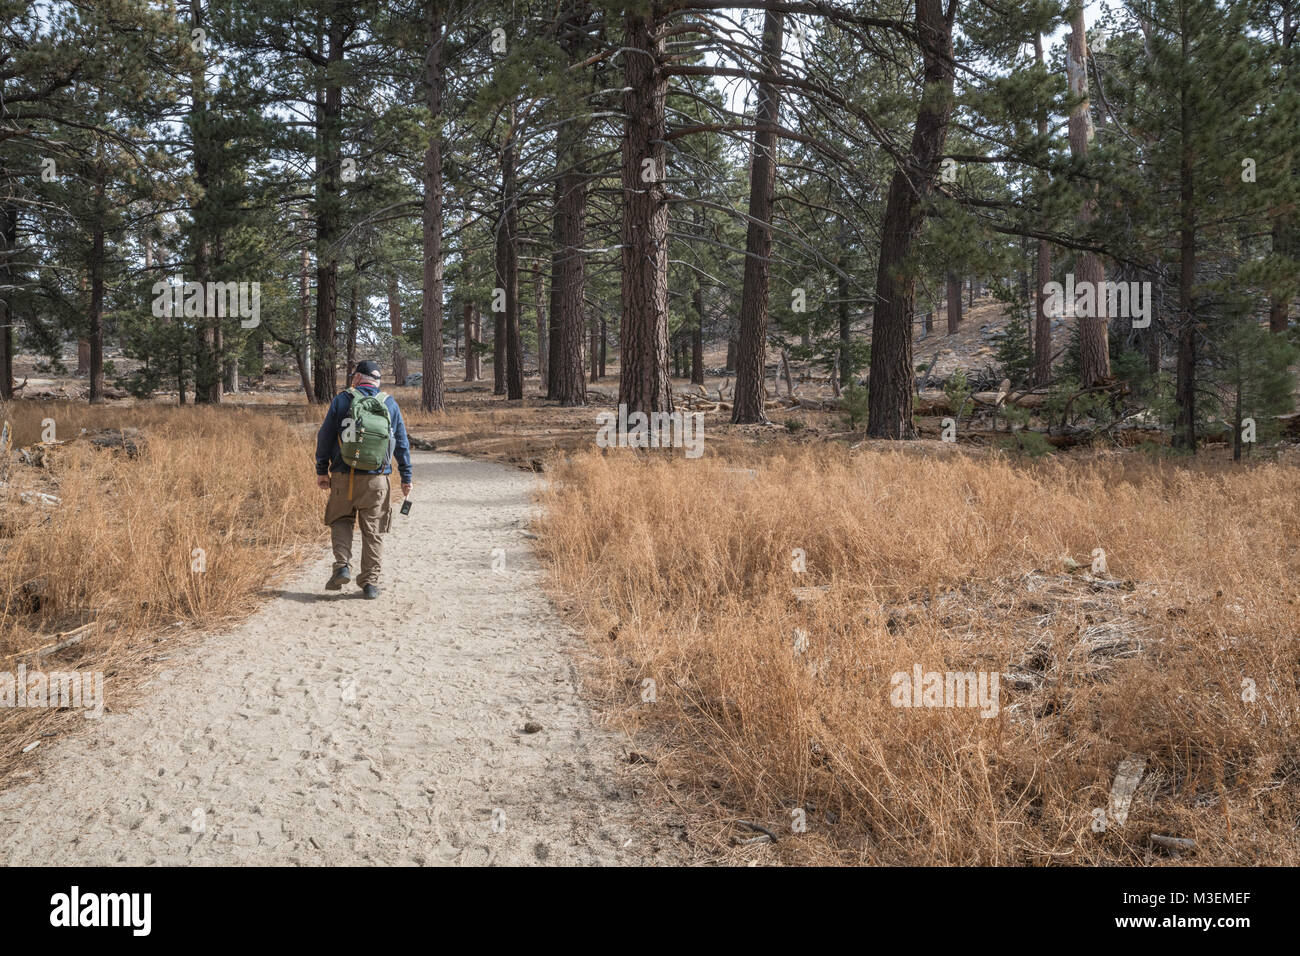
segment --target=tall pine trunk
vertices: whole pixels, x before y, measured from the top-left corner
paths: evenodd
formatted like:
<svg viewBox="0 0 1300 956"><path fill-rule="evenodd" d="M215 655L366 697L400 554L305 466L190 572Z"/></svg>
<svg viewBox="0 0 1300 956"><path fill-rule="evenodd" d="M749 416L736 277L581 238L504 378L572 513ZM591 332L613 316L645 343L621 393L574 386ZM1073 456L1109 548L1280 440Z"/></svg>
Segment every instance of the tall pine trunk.
<svg viewBox="0 0 1300 956"><path fill-rule="evenodd" d="M464 379L467 383L477 381L479 377L479 354L473 303L466 301L463 307L463 315L464 333L466 344L464 355L465 363L465 374Z"/></svg>
<svg viewBox="0 0 1300 956"><path fill-rule="evenodd" d="M1287 330L1291 296L1287 291L1275 291L1270 294L1269 305L1269 322L1270 330L1275 333L1282 333ZM1274 253L1290 256L1295 254L1293 235L1295 227L1286 216L1280 216L1274 220L1272 231L1272 248Z"/></svg>
<svg viewBox="0 0 1300 956"><path fill-rule="evenodd" d="M89 313L89 344L90 348L89 381L89 402L94 405L104 402L103 389L103 309L105 282L104 277L105 238L103 230L97 223L92 238L90 269L90 283L91 289Z"/></svg>
<svg viewBox="0 0 1300 956"><path fill-rule="evenodd" d="M599 321L600 327L600 345L599 366L601 379L607 375L607 353L608 333L606 316L602 313Z"/></svg>
<svg viewBox="0 0 1300 956"><path fill-rule="evenodd" d="M345 380L349 379L357 361L356 357L359 314L359 290L360 276L359 270L354 272L350 296L349 310L345 334L346 346Z"/></svg>
<svg viewBox="0 0 1300 956"><path fill-rule="evenodd" d="M547 372L544 382L546 399L555 399L560 365L561 334L559 325L560 315L559 299L561 282L561 265L563 258L560 218L561 214L561 200L565 191L560 157L562 140L557 140L556 153L557 168L552 221L552 250L550 264L550 305L548 319L548 343ZM558 135L563 136L563 131Z"/></svg>
<svg viewBox="0 0 1300 956"><path fill-rule="evenodd" d="M653 5L648 15L633 11L626 14L624 47L626 128L622 156L623 212L621 238L622 283L621 294L622 314L620 400L630 413L672 412L673 402L668 366L668 218L664 183L667 79L664 70L665 42Z"/></svg>
<svg viewBox="0 0 1300 956"><path fill-rule="evenodd" d="M481 306L477 302L473 306L474 340L477 346L474 365L474 381L482 380L482 357L483 351L482 347L485 340L483 324L483 318Z"/></svg>
<svg viewBox="0 0 1300 956"><path fill-rule="evenodd" d="M960 279L955 273L949 272L947 278L947 290L946 294L947 304L947 333L951 335L956 333L960 327L962 319L962 284Z"/></svg>
<svg viewBox="0 0 1300 956"><path fill-rule="evenodd" d="M852 332L852 321L850 309L848 276L845 271L845 263L836 261L839 266L836 277L836 299L838 342L839 342L838 355L837 381L845 385L852 384L854 372L851 348Z"/></svg>
<svg viewBox="0 0 1300 956"><path fill-rule="evenodd" d="M881 438L910 439L916 434L912 419L914 381L912 332L916 282L912 262L914 245L923 229L926 203L934 186L951 113L954 71L951 25L957 2L951 0L947 17L939 0L916 0L916 31L923 62L924 88L905 165L896 170L890 184L883 224L873 313L868 405L868 435Z"/></svg>
<svg viewBox="0 0 1300 956"><path fill-rule="evenodd" d="M317 217L317 287L314 366L314 384L317 401L327 404L338 390L336 337L337 333L338 249L341 232L339 180L342 154L342 68L344 57L344 36L342 20L336 15L329 24L324 89L318 100L317 136L318 179L316 193Z"/></svg>
<svg viewBox="0 0 1300 956"><path fill-rule="evenodd" d="M1275 212L1272 230L1272 250L1293 259L1299 251L1297 244L1300 239L1300 226L1297 222L1294 209L1283 209ZM1294 86L1293 72L1296 68L1293 49L1300 26L1292 19L1300 9L1300 5L1290 0L1281 5L1282 27L1280 34L1282 44L1283 76ZM1270 297L1269 316L1270 330L1275 333L1285 332L1288 326L1288 318L1292 296L1290 288L1273 292Z"/></svg>
<svg viewBox="0 0 1300 956"><path fill-rule="evenodd" d="M695 313L695 321L691 334L691 384L703 385L705 380L703 361L703 328L705 321L703 288L697 278L693 291L693 309Z"/></svg>
<svg viewBox="0 0 1300 956"><path fill-rule="evenodd" d="M1090 283L1093 291L1093 315L1078 317L1080 352L1081 382L1086 387L1090 387L1110 377L1106 306L1103 296L1098 294L1105 279L1105 272L1100 258L1091 252L1082 252L1076 262L1076 283ZM1068 38L1066 65L1070 95L1078 100L1069 117L1069 143L1072 157L1087 159L1093 134L1090 112L1087 64L1088 53L1085 32L1084 5L1076 0L1071 10L1071 31ZM1077 218L1082 230L1087 231L1096 216L1095 187L1092 194L1084 200Z"/></svg>
<svg viewBox="0 0 1300 956"><path fill-rule="evenodd" d="M0 204L0 399L8 400L13 398L14 317L12 309L14 277L11 264L15 252L17 240L17 208L9 203Z"/></svg>
<svg viewBox="0 0 1300 956"><path fill-rule="evenodd" d="M764 377L767 328L769 318L771 226L776 170L776 134L773 127L779 120L779 91L773 83L761 81L757 84L756 123L751 156L749 204L734 402L731 422L735 424L766 424ZM783 24L782 13L765 10L761 63L763 71L776 76L780 71Z"/></svg>
<svg viewBox="0 0 1300 956"><path fill-rule="evenodd" d="M393 373L393 381L395 385L404 385L408 374L406 357L402 347L403 341L403 332L400 311L400 289L397 275L394 271L387 276L387 299L390 329L393 339L392 359Z"/></svg>
<svg viewBox="0 0 1300 956"><path fill-rule="evenodd" d="M586 404L586 388L583 369L582 340L585 330L585 257L582 251L585 234L587 179L577 167L579 145L566 136L562 139L564 157L557 155L558 179L554 225L555 245L552 261L551 318L553 339L550 343L548 396L566 407Z"/></svg>
<svg viewBox="0 0 1300 956"><path fill-rule="evenodd" d="M548 319L546 305L543 296L543 283L541 267L538 267L534 273L533 280L534 303L536 323L538 371L540 381L544 387L548 379L547 373L549 356L548 327Z"/></svg>
<svg viewBox="0 0 1300 956"><path fill-rule="evenodd" d="M504 309L498 312L494 307L493 314L493 365L494 369L493 384L493 395L505 395L507 390L506 381L506 326ZM496 294L494 290L494 299Z"/></svg>
<svg viewBox="0 0 1300 956"><path fill-rule="evenodd" d="M1034 386L1044 386L1051 378L1052 336L1051 319L1046 310L1046 286L1051 280L1051 246L1047 240L1041 239L1037 241L1036 267L1035 314L1033 344L1033 365L1030 383ZM1037 129L1040 137L1046 137L1049 126L1046 111L1040 111L1037 122ZM1034 38L1036 61L1041 64L1043 60L1042 36L1036 32Z"/></svg>
<svg viewBox="0 0 1300 956"><path fill-rule="evenodd" d="M1176 413L1172 442L1174 446L1195 453L1197 447L1196 418L1196 358L1195 317L1196 237L1193 145L1189 142L1192 107L1188 104L1188 92L1185 86L1180 95L1182 142L1180 165L1180 249L1179 304L1175 393ZM1183 54L1187 54L1187 33L1183 30Z"/></svg>
<svg viewBox="0 0 1300 956"><path fill-rule="evenodd" d="M190 129L192 138L194 177L197 193L192 210L194 223L195 279L206 304L206 290L212 278L212 240L214 211L211 206L212 172L217 146L208 128L207 105L208 94L204 68L200 63L190 74L191 103L190 112ZM195 319L194 361L195 404L221 402L222 388L218 363L218 317L206 315L205 307ZM192 29L204 29L202 3L190 3ZM94 362L92 353L92 380Z"/></svg>
<svg viewBox="0 0 1300 956"><path fill-rule="evenodd" d="M301 383L309 405L317 402L311 376L312 358L312 341L310 279L310 255L307 239L307 212L302 208L303 232L299 277L300 325L300 342L295 348L295 358L299 371ZM182 386L181 395L183 404L184 391Z"/></svg>
<svg viewBox="0 0 1300 956"><path fill-rule="evenodd" d="M443 373L442 310L444 264L442 250L443 204L443 176L441 146L441 121L444 78L442 4L436 0L427 0L425 11L426 42L425 71L425 94L431 124L424 158L422 234L423 248L423 285L421 311L422 383L421 408L425 411L443 411L445 406Z"/></svg>
<svg viewBox="0 0 1300 956"><path fill-rule="evenodd" d="M521 400L523 396L522 340L519 313L517 221L516 155L517 117L512 104L508 112L507 139L501 151L502 201L497 227L496 248L496 278L498 286L505 294L505 310L503 314L505 334L506 368L506 392L508 400Z"/></svg>

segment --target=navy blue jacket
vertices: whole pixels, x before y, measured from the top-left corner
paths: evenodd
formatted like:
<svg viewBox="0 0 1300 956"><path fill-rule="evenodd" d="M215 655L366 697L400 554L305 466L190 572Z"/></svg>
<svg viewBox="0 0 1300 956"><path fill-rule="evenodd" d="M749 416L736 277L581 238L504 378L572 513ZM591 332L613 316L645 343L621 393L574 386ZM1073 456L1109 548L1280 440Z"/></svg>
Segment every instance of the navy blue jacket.
<svg viewBox="0 0 1300 956"><path fill-rule="evenodd" d="M350 415L352 396L346 390L334 398L317 435L316 464L317 475L324 475L330 472L345 473L349 470L342 460L339 443L339 438L344 422ZM389 394L385 403L389 411L392 425L389 459L382 469L369 471L357 469L356 474L389 475L392 471L391 457L396 456L402 483L408 484L412 483L412 471L409 440L403 418L395 399ZM357 387L363 395L374 396L380 391L376 386L362 385Z"/></svg>

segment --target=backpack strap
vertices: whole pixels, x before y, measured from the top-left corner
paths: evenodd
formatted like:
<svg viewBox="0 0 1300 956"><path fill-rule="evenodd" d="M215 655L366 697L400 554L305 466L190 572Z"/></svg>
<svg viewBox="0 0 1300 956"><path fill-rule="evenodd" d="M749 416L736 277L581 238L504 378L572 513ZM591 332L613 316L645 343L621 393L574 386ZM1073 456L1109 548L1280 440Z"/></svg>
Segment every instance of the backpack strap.
<svg viewBox="0 0 1300 956"><path fill-rule="evenodd" d="M389 396L386 392L379 391L374 397L386 405L386 402Z"/></svg>

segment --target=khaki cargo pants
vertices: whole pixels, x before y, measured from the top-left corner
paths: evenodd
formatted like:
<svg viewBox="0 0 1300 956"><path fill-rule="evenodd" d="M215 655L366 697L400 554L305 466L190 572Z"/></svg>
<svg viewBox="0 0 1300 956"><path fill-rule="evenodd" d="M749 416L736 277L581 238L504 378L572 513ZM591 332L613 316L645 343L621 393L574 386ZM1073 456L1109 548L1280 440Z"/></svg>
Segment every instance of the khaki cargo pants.
<svg viewBox="0 0 1300 956"><path fill-rule="evenodd" d="M390 478L385 475L354 475L331 473L331 488L323 521L330 527L335 570L351 564L354 521L360 524L362 540L361 567L355 582L359 587L378 583L382 564L382 535L390 529L392 520Z"/></svg>

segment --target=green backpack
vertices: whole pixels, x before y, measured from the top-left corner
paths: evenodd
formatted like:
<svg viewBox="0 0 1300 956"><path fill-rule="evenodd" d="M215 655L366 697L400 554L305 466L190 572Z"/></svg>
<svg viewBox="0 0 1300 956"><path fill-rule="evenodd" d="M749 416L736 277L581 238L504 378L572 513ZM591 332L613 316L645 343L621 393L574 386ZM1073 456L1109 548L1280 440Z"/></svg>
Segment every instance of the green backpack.
<svg viewBox="0 0 1300 956"><path fill-rule="evenodd" d="M386 393L380 392L373 396L365 395L355 388L348 388L348 393L352 398L350 413L350 422L346 419L338 437L342 460L351 469L362 471L377 471L387 465L391 457L390 438L392 427L390 414L386 404Z"/></svg>

